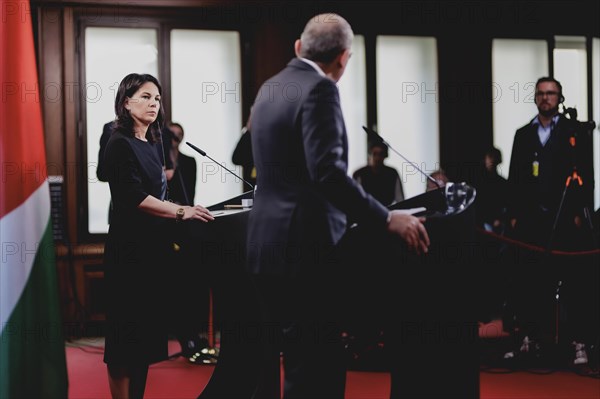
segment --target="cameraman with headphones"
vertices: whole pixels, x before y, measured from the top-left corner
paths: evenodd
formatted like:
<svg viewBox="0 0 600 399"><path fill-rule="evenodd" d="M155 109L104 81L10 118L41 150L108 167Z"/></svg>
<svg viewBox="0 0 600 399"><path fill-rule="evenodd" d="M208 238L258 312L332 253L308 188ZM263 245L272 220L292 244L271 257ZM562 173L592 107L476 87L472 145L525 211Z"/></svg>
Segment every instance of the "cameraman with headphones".
<svg viewBox="0 0 600 399"><path fill-rule="evenodd" d="M507 216L509 223L507 234L518 240L543 248L536 250L515 246L507 257L513 261L511 274L513 278L509 301L516 304L516 318L519 328L516 351L507 353L504 358L511 358L518 354L529 354L529 359L550 360L550 351L539 350L544 344L580 341L589 329L574 328L572 317L577 312L590 310L587 300L582 302L576 299L581 291L597 291L597 287L583 287L583 281L590 281L581 275L585 267L579 268L574 264L588 262L582 257L572 256L568 258L550 255L549 250L563 250L570 251L593 249L593 235L585 209L593 209L593 163L591 159L591 138L586 131L586 124L559 112L559 105L564 102L562 87L559 81L551 77L541 77L535 84L535 104L539 112L529 123L517 130L514 138L508 179L509 197ZM570 312L566 333L559 323L565 315L556 313L566 303ZM578 365L581 359L570 359Z"/></svg>
<svg viewBox="0 0 600 399"><path fill-rule="evenodd" d="M588 153L591 145L587 136L581 133L581 123L568 118L559 112L559 106L564 100L561 83L550 77L543 77L537 80L535 91L535 103L538 109L538 115L529 123L517 130L513 144L509 174L510 200L508 208L508 219L515 238L544 248L557 249L574 249L580 244L574 241L574 236L583 224L583 208L588 205L592 210L593 192L593 174L592 163ZM569 191L565 196L565 203L560 207L561 200L569 176ZM553 232L554 220L559 217L555 232ZM572 176L576 170L576 177Z"/></svg>

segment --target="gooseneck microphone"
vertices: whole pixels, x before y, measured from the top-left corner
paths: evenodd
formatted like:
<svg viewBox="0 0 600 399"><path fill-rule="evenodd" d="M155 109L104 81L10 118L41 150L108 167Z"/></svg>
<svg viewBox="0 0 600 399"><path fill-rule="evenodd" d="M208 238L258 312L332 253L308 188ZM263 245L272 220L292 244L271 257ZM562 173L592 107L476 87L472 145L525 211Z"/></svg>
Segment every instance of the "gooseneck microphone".
<svg viewBox="0 0 600 399"><path fill-rule="evenodd" d="M377 133L373 130L367 127L363 126L363 128L367 134L373 141L382 143L407 162L409 163L431 182L435 184L438 189L441 187L437 180L432 177L423 171L413 162L409 160L397 151Z"/></svg>
<svg viewBox="0 0 600 399"><path fill-rule="evenodd" d="M236 177L241 180L248 185L254 190L254 185L244 179L223 165L216 161L211 157L204 151L189 142L185 141L187 142L185 143L197 152L206 157Z"/></svg>

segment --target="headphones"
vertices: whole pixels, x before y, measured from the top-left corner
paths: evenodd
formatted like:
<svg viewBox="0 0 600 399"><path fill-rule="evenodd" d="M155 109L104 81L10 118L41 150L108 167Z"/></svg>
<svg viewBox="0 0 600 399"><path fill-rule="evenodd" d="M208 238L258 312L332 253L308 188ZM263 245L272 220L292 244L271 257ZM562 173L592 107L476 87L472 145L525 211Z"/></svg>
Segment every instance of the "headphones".
<svg viewBox="0 0 600 399"><path fill-rule="evenodd" d="M560 104L564 103L565 99L565 98L562 93L562 87L559 83L558 85L559 89L559 104Z"/></svg>

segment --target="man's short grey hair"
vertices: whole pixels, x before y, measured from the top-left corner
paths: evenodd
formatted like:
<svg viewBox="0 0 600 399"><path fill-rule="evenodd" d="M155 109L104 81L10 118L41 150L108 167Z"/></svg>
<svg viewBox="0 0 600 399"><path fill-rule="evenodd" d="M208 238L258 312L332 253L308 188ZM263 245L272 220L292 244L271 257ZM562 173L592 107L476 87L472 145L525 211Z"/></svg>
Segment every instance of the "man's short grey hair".
<svg viewBox="0 0 600 399"><path fill-rule="evenodd" d="M353 38L354 34L348 22L339 15L331 13L316 15L306 25L300 39L301 40L300 57L308 59L316 62L329 63L343 51L351 48Z"/></svg>

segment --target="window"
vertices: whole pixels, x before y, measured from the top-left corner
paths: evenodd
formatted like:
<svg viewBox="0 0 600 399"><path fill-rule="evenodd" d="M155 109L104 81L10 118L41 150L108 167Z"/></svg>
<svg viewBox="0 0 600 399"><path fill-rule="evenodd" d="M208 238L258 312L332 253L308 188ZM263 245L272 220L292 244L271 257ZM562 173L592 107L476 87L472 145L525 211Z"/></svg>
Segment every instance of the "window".
<svg viewBox="0 0 600 399"><path fill-rule="evenodd" d="M435 38L419 37L378 36L376 43L376 61L378 133L392 146L409 160L415 163L426 173L430 173L439 168L439 146L438 75L437 46ZM425 192L426 179L409 163L391 151L386 164L397 169L402 178L405 197L409 198Z"/></svg>
<svg viewBox="0 0 600 399"><path fill-rule="evenodd" d="M574 108L577 112L577 119L580 121L587 121L590 119L588 111L588 89L587 58L586 41L585 37L577 36L555 36L555 47L553 51L554 73L555 78L561 82L565 98L564 105L568 108ZM600 174L597 166L594 171L595 175L595 208L597 208L600 202L598 187ZM593 165L598 165L598 139L594 137L594 156L595 162ZM596 74L592 74L596 79L596 89L597 87L597 79L598 67L596 63ZM594 108L598 109L598 102L594 102ZM594 49L592 49L592 57L594 57ZM598 90L594 90L597 96Z"/></svg>
<svg viewBox="0 0 600 399"><path fill-rule="evenodd" d="M241 128L241 69L240 40L238 32L226 31L191 30L173 29L170 36L170 66L171 74L170 91L172 120L180 123L185 129L185 140L201 148L217 161L232 169L231 156ZM158 29L107 27L86 27L85 32L85 76L88 177L87 191L88 197L88 232L92 234L108 233L109 185L96 179L96 170L100 137L103 125L114 119L114 100L121 79L129 73L149 73L159 78ZM180 148L182 152L197 159L197 169L196 202L207 206L242 193L242 186L238 180L207 158L200 156L183 143Z"/></svg>
<svg viewBox="0 0 600 399"><path fill-rule="evenodd" d="M108 183L99 181L96 177L96 170L98 158L99 142L102 131L103 125L115 119L114 106L114 101L121 79L130 73L148 73L158 77L157 31L153 29L110 28L104 27L87 27L85 31L85 93L85 103L87 138L87 160L88 228L89 233L108 233L108 212L110 201L110 194Z"/></svg>
<svg viewBox="0 0 600 399"><path fill-rule="evenodd" d="M356 35L354 38L352 48L352 54L343 76L338 83L341 105L345 121L349 144L348 165L348 173L351 175L356 170L366 164L367 160L367 138L362 126L367 126L366 61L364 36Z"/></svg>
<svg viewBox="0 0 600 399"><path fill-rule="evenodd" d="M573 37L557 36L555 39L555 47L553 51L553 55L554 77L561 82L565 99L565 107L576 108L578 115L578 120L584 121L588 120L587 72L587 54L585 37Z"/></svg>
<svg viewBox="0 0 600 399"><path fill-rule="evenodd" d="M493 111L493 143L502 152L503 162L498 169L500 175L508 177L513 140L516 130L530 121L538 113L534 101L535 84L538 78L548 75L548 46L546 40L494 39L492 45L492 89Z"/></svg>
<svg viewBox="0 0 600 399"><path fill-rule="evenodd" d="M173 29L171 33L171 104L172 120L181 124L185 132L184 141L188 141L205 151L209 156L241 176L241 167L235 168L231 161L232 152L238 140L242 126L240 38L238 32L227 31L191 30ZM207 158L200 155L183 143L179 147L182 153L196 158L197 168L197 178L195 202L207 206L220 202L250 189L241 185L240 180Z"/></svg>
<svg viewBox="0 0 600 399"><path fill-rule="evenodd" d="M532 98L536 80L540 77L549 75L547 42L542 40L493 39L493 81L492 86L493 91L494 143L503 153L504 164L498 169L502 175L507 176L514 135L515 131L534 117L538 113ZM586 38L575 36L556 36L552 57L554 76L562 85L565 98L564 106L577 109L578 120L583 121L590 119L588 107L588 80ZM600 104L600 84L598 80L600 73L600 39L594 38L592 42L592 64L593 120L597 121L600 116L598 104ZM594 194L595 208L600 207L600 172L598 166L600 162L600 146L597 137L593 137L594 141L595 190ZM524 103L531 104L524 107Z"/></svg>

